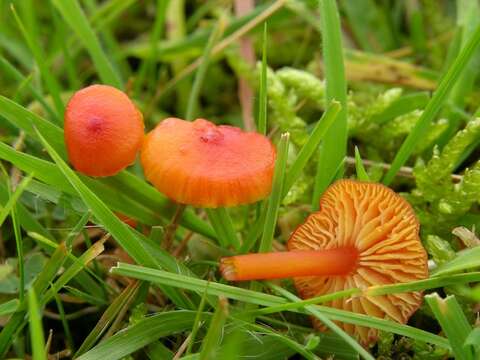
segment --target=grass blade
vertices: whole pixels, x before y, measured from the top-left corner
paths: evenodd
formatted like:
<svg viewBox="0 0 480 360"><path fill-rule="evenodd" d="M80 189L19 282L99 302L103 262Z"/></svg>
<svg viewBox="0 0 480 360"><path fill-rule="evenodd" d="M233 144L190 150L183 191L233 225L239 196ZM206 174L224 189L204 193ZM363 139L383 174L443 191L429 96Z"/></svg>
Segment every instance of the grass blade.
<svg viewBox="0 0 480 360"><path fill-rule="evenodd" d="M424 111L398 151L389 170L382 182L388 186L393 180L398 171L406 162L412 153L416 145L423 139L427 132L431 123L440 110L462 71L474 54L480 42L480 27L477 27L468 42L457 57L454 62L443 77L437 89L428 103Z"/></svg>
<svg viewBox="0 0 480 360"><path fill-rule="evenodd" d="M258 305L267 306L286 305L287 301L285 298L250 290L227 285L203 280L177 274L173 274L165 271L147 268L129 264L119 263L110 270L114 274L130 277L151 282L199 292L206 292L210 295L215 296L222 296L232 299ZM431 343L445 348L449 348L449 342L444 338L410 326L399 324L395 322L342 310L312 304L331 320L340 321L361 326L370 327L384 331L390 332L425 342ZM287 309L287 311L299 312L304 313L304 311L296 309Z"/></svg>
<svg viewBox="0 0 480 360"><path fill-rule="evenodd" d="M305 166L311 157L318 149L319 144L324 138L333 123L336 119L341 107L340 103L334 100L327 108L320 119L315 126L307 141L298 154L295 160L288 171L285 178L285 182L283 190L283 196L285 196L291 188L300 175Z"/></svg>
<svg viewBox="0 0 480 360"><path fill-rule="evenodd" d="M473 360L474 358L472 346L464 345L466 339L472 329L461 308L454 296L449 296L443 300L437 293L435 293L425 296L425 300L430 307L443 330L447 336L452 348L455 358L465 360Z"/></svg>
<svg viewBox="0 0 480 360"><path fill-rule="evenodd" d="M66 153L63 138L63 133L62 129L30 111L29 111L20 105L5 97L0 95L0 115L6 119L16 127L24 131L28 135L36 139L37 137L34 127L38 128L55 149L58 152L62 155L62 158L66 158Z"/></svg>
<svg viewBox="0 0 480 360"><path fill-rule="evenodd" d="M370 181L369 175L366 171L362 161L360 153L357 147L355 147L355 164L357 179L363 181Z"/></svg>
<svg viewBox="0 0 480 360"><path fill-rule="evenodd" d="M266 135L267 129L267 24L265 21L263 30L262 47L262 60L260 81L259 92L259 109L258 122L257 129L260 134Z"/></svg>
<svg viewBox="0 0 480 360"><path fill-rule="evenodd" d="M159 265L148 250L144 246L133 234L127 225L122 222L80 179L73 170L69 168L56 152L38 131L38 135L48 152L67 179L75 189L83 200L91 209L93 214L115 238L125 251L136 261L141 264L158 267Z"/></svg>
<svg viewBox="0 0 480 360"><path fill-rule="evenodd" d="M271 251L273 238L277 221L279 209L283 196L283 188L289 144L289 133L282 134L282 135L278 145L278 152L273 179L272 192L269 198L265 220L263 228L263 232L259 247L259 252L266 252Z"/></svg>
<svg viewBox="0 0 480 360"><path fill-rule="evenodd" d="M216 354L222 338L223 329L227 319L228 315L228 301L224 298L220 298L215 312L213 316L210 321L210 325L207 333L205 337L202 342L202 349L199 356L199 360L208 360L217 358Z"/></svg>
<svg viewBox="0 0 480 360"><path fill-rule="evenodd" d="M133 265L118 262L117 266L112 268L111 273L119 275L126 276L159 284L171 286L202 293L206 292L210 295L217 296L223 296L228 298L255 304L268 306L272 304L279 304L285 302L280 298L266 294L223 284L203 280L159 270Z"/></svg>
<svg viewBox="0 0 480 360"><path fill-rule="evenodd" d="M221 37L223 33L225 26L225 22L223 18L220 19L210 36L205 47L202 57L200 60L201 62L196 74L189 96L185 118L191 121L196 117L197 109L196 110L199 95L208 67L212 50L215 44Z"/></svg>
<svg viewBox="0 0 480 360"><path fill-rule="evenodd" d="M86 353L77 358L77 360L117 360L123 358L137 350L163 337L175 334L190 329L192 326L195 318L196 312L192 311L175 311L161 313L148 317L133 325L125 329L98 345ZM206 319L208 315L204 314L202 318Z"/></svg>
<svg viewBox="0 0 480 360"><path fill-rule="evenodd" d="M8 201L2 209L1 207L0 214L0 226L2 225L8 215L12 210L15 206L18 200L29 184L33 178L34 174L34 172L27 177L24 178L17 187L14 192L10 197Z"/></svg>
<svg viewBox="0 0 480 360"><path fill-rule="evenodd" d="M237 236L234 228L232 220L226 208L217 208L215 209L205 209L209 219L217 234L217 238L222 247L227 248L231 246L238 250L240 247L240 241Z"/></svg>
<svg viewBox="0 0 480 360"><path fill-rule="evenodd" d="M32 344L33 360L47 360L43 330L40 310L37 299L34 289L30 289L28 296L29 300L28 301L29 323L31 340Z"/></svg>
<svg viewBox="0 0 480 360"><path fill-rule="evenodd" d="M45 60L45 56L41 48L40 48L38 40L34 38L34 34L30 33L24 26L15 9L12 4L11 8L14 17L31 51L40 70L40 74L44 79L46 85L53 99L57 114L56 120L60 119L63 115L64 109L64 105L60 95L60 86L48 68Z"/></svg>
<svg viewBox="0 0 480 360"><path fill-rule="evenodd" d="M54 4L62 15L65 20L76 34L85 47L88 51L103 83L111 85L121 89L124 87L118 74L114 69L108 58L104 52L97 37L77 0L52 0Z"/></svg>
<svg viewBox="0 0 480 360"><path fill-rule="evenodd" d="M432 276L438 276L473 268L480 266L480 247L469 248L458 253L457 256L448 262L440 266L432 272Z"/></svg>
<svg viewBox="0 0 480 360"><path fill-rule="evenodd" d="M320 10L322 30L323 51L326 85L326 102L329 103L333 100L340 102L342 108L336 118L326 135L320 151L318 165L315 179L314 192L312 200L312 205L314 210L318 209L319 198L334 177L346 155L347 139L347 88L344 65L340 21L337 6L335 0L320 0ZM340 174L343 174L343 168L340 168Z"/></svg>
<svg viewBox="0 0 480 360"><path fill-rule="evenodd" d="M408 113L412 111L417 109L421 109L425 107L430 99L429 93L425 92L419 92L405 95L396 100L380 113L372 116L371 121L375 122L379 124L384 124L393 119L397 117Z"/></svg>
<svg viewBox="0 0 480 360"><path fill-rule="evenodd" d="M364 294L367 296L374 296L404 292L421 291L429 289L440 288L460 284L466 284L480 281L480 272L472 272L470 273L433 277L429 279L422 280L406 283L395 284L379 286L371 286L364 290Z"/></svg>
<svg viewBox="0 0 480 360"><path fill-rule="evenodd" d="M321 322L342 339L363 358L369 360L375 360L375 358L357 342L349 335L320 311L316 308L310 305L303 306L306 311L321 321ZM270 284L270 287L276 292L283 296L292 301L297 302L302 301L299 298L282 288L276 285Z"/></svg>
<svg viewBox="0 0 480 360"><path fill-rule="evenodd" d="M134 282L127 286L121 294L116 297L108 307L103 314L75 354L75 358L79 356L91 349L93 346L101 337L115 319L115 318L122 308L135 293L138 288L138 282Z"/></svg>
<svg viewBox="0 0 480 360"><path fill-rule="evenodd" d="M0 316L5 316L14 313L17 309L20 303L18 299L13 299L0 304Z"/></svg>
<svg viewBox="0 0 480 360"><path fill-rule="evenodd" d="M8 75L19 83L23 83L26 81L26 77L13 65L4 57L0 54L0 68L3 74L10 74ZM29 83L27 83L27 87L33 97L42 105L45 110L52 118L56 118L58 116L48 103L45 100L43 95L39 93L35 87Z"/></svg>

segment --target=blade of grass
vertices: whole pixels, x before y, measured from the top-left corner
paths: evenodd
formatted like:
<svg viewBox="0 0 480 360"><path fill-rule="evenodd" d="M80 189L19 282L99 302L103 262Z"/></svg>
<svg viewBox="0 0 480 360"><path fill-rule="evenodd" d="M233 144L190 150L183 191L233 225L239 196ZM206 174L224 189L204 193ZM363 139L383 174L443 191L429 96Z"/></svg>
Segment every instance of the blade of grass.
<svg viewBox="0 0 480 360"><path fill-rule="evenodd" d="M72 297L80 299L86 303L92 304L92 305L101 307L108 304L107 300L97 297L91 295L85 292L73 287L69 286L65 286L64 288Z"/></svg>
<svg viewBox="0 0 480 360"><path fill-rule="evenodd" d="M17 213L21 227L26 231L32 231L40 234L48 238L52 238L51 234L39 222L21 203L17 203ZM5 206L10 198L7 189L6 185L0 182L0 206Z"/></svg>
<svg viewBox="0 0 480 360"><path fill-rule="evenodd" d="M18 299L13 299L0 304L0 316L4 316L9 315L15 312L17 309L20 303Z"/></svg>
<svg viewBox="0 0 480 360"><path fill-rule="evenodd" d="M319 144L323 140L329 129L336 119L341 107L340 103L336 101L332 101L323 114L320 120L316 124L305 145L302 147L295 160L289 169L286 175L283 191L283 196L284 198L298 178L311 157L318 149Z"/></svg>
<svg viewBox="0 0 480 360"><path fill-rule="evenodd" d="M0 358L5 358L5 355L11 345L15 334L18 328L22 326L22 322L24 322L25 317L26 313L25 309L19 305L19 308L10 318L6 325L2 329L0 333Z"/></svg>
<svg viewBox="0 0 480 360"><path fill-rule="evenodd" d="M240 250L240 253L246 253L250 251L254 247L257 242L257 240L262 232L263 227L265 223L266 212L267 202L266 200L262 201L257 209L257 213L258 217L251 228L246 237L244 241Z"/></svg>
<svg viewBox="0 0 480 360"><path fill-rule="evenodd" d="M473 268L480 266L480 247L469 248L458 253L456 257L444 264L443 264L433 271L432 272L432 276L438 276Z"/></svg>
<svg viewBox="0 0 480 360"><path fill-rule="evenodd" d="M135 82L134 93L138 95L145 82L145 78L147 78L149 87L152 91L157 79L157 75L154 66L154 62L157 58L157 52L158 50L157 43L163 33L163 29L165 24L166 11L170 0L156 0L156 6L155 19L150 39L150 51L153 56L144 59L138 71L138 75Z"/></svg>
<svg viewBox="0 0 480 360"><path fill-rule="evenodd" d="M210 60L212 50L217 41L220 39L225 29L225 20L222 16L218 22L211 34L204 49L204 51L200 60L200 64L195 76L190 93L189 97L185 116L186 120L192 121L196 117L197 111L197 106L199 94L205 78L206 72L208 68Z"/></svg>
<svg viewBox="0 0 480 360"><path fill-rule="evenodd" d="M8 201L5 205L5 206L0 209L0 226L2 225L8 215L12 210L15 206L18 200L27 187L34 176L34 173L31 173L31 174L23 179L18 185L13 193L10 197Z"/></svg>
<svg viewBox="0 0 480 360"><path fill-rule="evenodd" d="M29 322L31 341L32 344L33 360L47 360L46 352L45 347L45 341L43 332L43 328L41 318L41 314L36 295L34 289L30 289L28 295L28 304Z"/></svg>
<svg viewBox="0 0 480 360"><path fill-rule="evenodd" d="M76 34L89 53L103 83L111 85L121 89L124 87L118 74L113 67L103 49L80 5L77 0L52 0L54 5L55 5L65 20Z"/></svg>
<svg viewBox="0 0 480 360"><path fill-rule="evenodd" d="M93 271L87 267L85 270L88 273L81 272L76 275L76 279L81 287L91 295L103 299L105 294L103 289L108 288L112 289L102 278ZM61 256L66 261L66 266L70 266L74 263L78 263L79 259L70 252L67 251L65 243L58 244L55 242L37 233L28 232L28 236L34 240L48 252L48 250L55 249L55 251L49 261L54 259L56 252L60 251ZM43 281L42 285L46 288L56 274L57 272L53 270L51 276L48 281ZM103 287L99 286L93 279L97 280ZM37 289L36 293L41 293Z"/></svg>
<svg viewBox="0 0 480 360"><path fill-rule="evenodd" d="M62 172L84 201L91 209L93 214L115 238L116 240L129 255L140 264L158 267L160 266L152 256L145 248L143 244L137 241L136 237L132 233L126 224L125 224L93 193L67 165L60 157L57 153L39 132L37 132L38 136L50 155Z"/></svg>
<svg viewBox="0 0 480 360"><path fill-rule="evenodd" d="M224 298L220 297L218 302L217 307L210 321L210 324L207 333L202 342L202 348L199 357L200 360L208 360L216 358L219 346L222 339L222 335L224 328L228 315L228 301Z"/></svg>
<svg viewBox="0 0 480 360"><path fill-rule="evenodd" d="M80 356L89 350L99 341L101 337L108 328L112 323L122 308L125 303L135 294L139 284L138 282L132 283L123 290L121 294L116 297L115 298L102 315L93 329L89 333L75 354L75 358L76 357Z"/></svg>
<svg viewBox="0 0 480 360"><path fill-rule="evenodd" d="M473 346L477 348L477 352L480 351L480 329L479 327L475 327L470 333L465 341L465 345L463 346L467 346L469 345Z"/></svg>
<svg viewBox="0 0 480 360"><path fill-rule="evenodd" d="M125 357L130 354L163 337L175 334L190 329L192 326L195 318L196 312L192 311L171 311L157 314L146 318L118 333L77 358L79 360L117 360ZM207 319L209 314L203 314L202 318Z"/></svg>
<svg viewBox="0 0 480 360"><path fill-rule="evenodd" d="M268 306L272 304L278 304L283 303L283 299L270 295L218 283L211 282L182 275L170 273L162 270L158 270L139 266L122 263L118 263L116 267L111 268L111 273L114 274L131 277L159 284L172 286L201 293L206 292L211 295L216 296L224 296L228 298L255 304Z"/></svg>
<svg viewBox="0 0 480 360"><path fill-rule="evenodd" d="M16 127L23 130L28 135L36 139L36 134L34 128L34 126L41 130L44 135L53 146L57 152L61 154L62 158L66 158L66 153L63 138L63 133L61 128L37 115L11 100L5 97L0 95L0 115L6 119Z"/></svg>
<svg viewBox="0 0 480 360"><path fill-rule="evenodd" d="M380 113L372 116L371 121L375 122L379 124L384 124L393 119L397 117L410 112L417 109L421 109L425 107L430 99L429 93L425 92L414 93L405 95L396 100Z"/></svg>
<svg viewBox="0 0 480 360"><path fill-rule="evenodd" d="M23 83L27 78L13 65L4 57L0 54L0 68L3 74L6 74L19 83ZM48 103L45 100L43 95L39 93L35 87L31 83L27 83L27 87L31 95L41 104L44 109L52 118L56 118L58 116Z"/></svg>
<svg viewBox="0 0 480 360"><path fill-rule="evenodd" d="M429 279L422 280L406 283L377 286L371 286L364 290L364 294L367 296L377 296L381 295L405 292L420 291L438 288L459 284L466 284L480 281L480 272L472 272L470 273L433 277Z"/></svg>
<svg viewBox="0 0 480 360"><path fill-rule="evenodd" d="M111 273L123 276L130 277L155 283L168 285L194 291L200 292L204 291L213 296L223 296L231 299L264 306L274 306L287 304L286 299L281 297L250 290L189 277L154 269L149 269L144 267L122 263L118 263L117 266L111 269ZM335 309L323 306L313 305L317 308L332 320L344 322L361 326L370 327L384 331L390 332L422 341L438 345L447 348L449 347L448 341L444 338L410 326L399 324L395 322L342 310ZM305 311L294 309L287 311L299 312L303 313Z"/></svg>
<svg viewBox="0 0 480 360"><path fill-rule="evenodd" d="M23 247L24 249L23 239L16 210L15 204L12 205L11 211L11 215L13 226L17 255L18 266L19 282L19 299L20 303L23 303L25 290L25 283L24 256Z"/></svg>
<svg viewBox="0 0 480 360"><path fill-rule="evenodd" d="M60 276L51 289L41 296L40 302L43 306L52 300L53 296L57 291L54 289L59 289L80 274L82 269L94 258L104 250L103 244L100 240L90 248ZM14 338L13 334L22 329L27 323L26 303L24 301L20 306L16 313L10 319L0 333L0 358L4 355L10 346ZM52 257L46 265L45 272L40 274L32 287L35 291L46 289L49 283L57 273L54 269L61 263ZM65 246L54 243L54 247L62 248L58 255L62 255L61 251L66 252Z"/></svg>
<svg viewBox="0 0 480 360"><path fill-rule="evenodd" d="M65 241L66 246L68 251L71 252L73 241L78 235L82 230L89 220L90 216L90 212L87 211L86 213L82 215L82 216L72 229L68 235Z"/></svg>
<svg viewBox="0 0 480 360"><path fill-rule="evenodd" d="M461 308L461 307L454 296L449 296L443 300L437 293L435 293L425 296L425 300L431 309L446 335L451 345L455 358L465 360L474 360L473 349L470 345L465 345L465 340L472 329Z"/></svg>
<svg viewBox="0 0 480 360"><path fill-rule="evenodd" d="M238 250L240 247L240 242L236 234L233 224L232 220L226 208L218 208L214 209L205 209L205 210L210 221L217 234L217 238L221 246L227 248L231 246Z"/></svg>
<svg viewBox="0 0 480 360"><path fill-rule="evenodd" d="M361 293L361 290L356 288L340 291L333 293L311 298L305 300L301 300L288 303L280 305L265 307L260 309L248 310L243 312L242 315L249 315L257 317L262 315L280 312L290 310L294 310L303 308L307 305L315 305L327 302L346 297L350 297Z"/></svg>
<svg viewBox="0 0 480 360"><path fill-rule="evenodd" d="M259 92L259 110L257 127L257 131L261 134L266 135L267 129L267 22L265 22L263 27L262 50L262 60L260 81Z"/></svg>
<svg viewBox="0 0 480 360"><path fill-rule="evenodd" d="M397 153L389 170L383 180L384 184L389 185L393 180L398 171L406 162L412 153L417 144L423 139L427 132L431 123L442 107L462 71L472 57L480 42L480 27L477 27L469 40L441 80L437 88L428 104L412 130L410 132Z"/></svg>
<svg viewBox="0 0 480 360"><path fill-rule="evenodd" d="M345 332L337 325L326 316L318 309L310 305L303 306L306 311L319 320L333 332L337 335L342 339L363 358L370 360L375 360L375 358L356 341L349 335ZM298 302L302 300L291 293L284 289L278 286L269 283L269 287L276 292L291 301Z"/></svg>
<svg viewBox="0 0 480 360"><path fill-rule="evenodd" d="M347 139L347 88L344 65L340 21L336 3L336 0L320 0L320 10L322 31L323 55L325 71L326 87L326 103L330 103L333 99L339 101L342 107L334 122L327 132L320 151L317 169L314 182L314 191L312 201L313 210L317 210L319 205L319 198L329 184L346 155ZM340 175L343 175L343 166L340 170Z"/></svg>
<svg viewBox="0 0 480 360"><path fill-rule="evenodd" d="M37 277L34 282L32 286L36 294L39 294L39 296L43 296L44 291L45 291L57 275L59 271L64 264L67 254L66 248L64 243L60 243L57 247L44 266L42 271Z"/></svg>
<svg viewBox="0 0 480 360"><path fill-rule="evenodd" d="M10 6L14 17L22 34L25 39L40 70L40 73L43 78L53 100L57 114L57 115L54 119L58 121L63 115L64 109L64 105L60 95L61 93L60 86L45 62L45 56L38 42L34 37L35 35L26 29L16 11L13 5Z"/></svg>
<svg viewBox="0 0 480 360"><path fill-rule="evenodd" d="M205 290L200 303L198 309L197 307L197 312L195 318L190 335L189 334L190 339L186 350L186 355L189 355L191 353L196 337L198 330L202 324L201 323L202 314L204 311L204 307L206 302L207 296L207 292L205 288Z"/></svg>
<svg viewBox="0 0 480 360"><path fill-rule="evenodd" d="M366 171L362 161L360 153L357 147L355 145L355 164L357 179L361 181L370 181L369 175Z"/></svg>
<svg viewBox="0 0 480 360"><path fill-rule="evenodd" d="M283 188L289 144L289 133L284 133L281 137L277 147L278 154L275 166L271 195L269 197L262 237L259 246L259 252L266 252L271 251L274 234L278 216L279 209L281 204L283 192Z"/></svg>
<svg viewBox="0 0 480 360"><path fill-rule="evenodd" d="M84 268L94 259L104 251L104 243L110 235L105 235L102 239L98 241L94 244L77 259L77 261L73 262L65 271L51 286L41 298L41 303L43 306L53 299L54 295L68 283Z"/></svg>
<svg viewBox="0 0 480 360"><path fill-rule="evenodd" d="M74 348L74 343L73 339L68 322L65 315L64 307L60 298L58 294L54 294L54 298L60 317L68 346L71 352L74 352L75 346Z"/></svg>

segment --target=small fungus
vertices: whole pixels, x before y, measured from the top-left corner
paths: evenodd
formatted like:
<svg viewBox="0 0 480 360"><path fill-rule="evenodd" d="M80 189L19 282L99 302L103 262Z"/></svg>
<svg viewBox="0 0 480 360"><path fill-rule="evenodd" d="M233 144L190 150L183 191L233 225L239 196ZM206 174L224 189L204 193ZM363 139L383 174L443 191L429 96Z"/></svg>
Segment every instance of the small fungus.
<svg viewBox="0 0 480 360"><path fill-rule="evenodd" d="M141 147L144 135L143 116L126 94L114 87L103 85L92 85L76 92L68 103L65 114L65 141L70 162L76 170L86 175L98 177L114 175L135 161L136 156Z"/></svg>
<svg viewBox="0 0 480 360"><path fill-rule="evenodd" d="M274 147L267 137L254 132L245 132L238 128L224 125L218 126L202 118L191 122L175 118L167 118L147 135L142 148L141 159L146 178L161 192L178 203L210 208L233 206L255 202L268 196L271 190L276 153Z"/></svg>
<svg viewBox="0 0 480 360"><path fill-rule="evenodd" d="M240 255L222 259L220 268L224 277L230 281L281 278L292 277L298 291L302 298L309 298L352 288L365 289L372 286L408 282L428 278L427 255L419 239L419 223L412 208L407 201L388 188L380 184L346 180L340 180L330 186L321 198L319 211L310 215L305 222L294 231L288 242L288 252ZM363 295L351 298L338 299L326 304L336 308L393 320L405 324L422 302L421 292L411 292L374 296ZM340 323L344 330L360 339L364 345L374 342L378 335L378 330L350 324ZM321 323L314 319L315 326L322 329Z"/></svg>

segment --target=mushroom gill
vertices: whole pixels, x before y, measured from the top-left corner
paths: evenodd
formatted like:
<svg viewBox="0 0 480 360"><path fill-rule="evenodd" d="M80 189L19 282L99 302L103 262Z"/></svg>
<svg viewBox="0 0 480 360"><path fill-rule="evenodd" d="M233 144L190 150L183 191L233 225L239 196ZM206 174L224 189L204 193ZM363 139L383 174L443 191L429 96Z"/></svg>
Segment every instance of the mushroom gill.
<svg viewBox="0 0 480 360"><path fill-rule="evenodd" d="M289 251L326 250L337 248L356 248L358 252L358 262L354 270L346 275L295 277L294 283L302 298L308 298L355 287L363 289L372 286L406 282L423 279L428 276L427 255L419 239L419 224L414 212L408 202L384 185L348 180L340 180L330 186L321 198L319 211L309 216L303 225L298 227L287 242ZM404 324L422 303L422 294L418 292L373 296L363 296L335 300L325 305L336 308L377 317L390 319ZM378 335L377 330L355 325L339 323L345 331L357 337L364 345L374 341ZM314 320L315 327L324 329L318 321Z"/></svg>

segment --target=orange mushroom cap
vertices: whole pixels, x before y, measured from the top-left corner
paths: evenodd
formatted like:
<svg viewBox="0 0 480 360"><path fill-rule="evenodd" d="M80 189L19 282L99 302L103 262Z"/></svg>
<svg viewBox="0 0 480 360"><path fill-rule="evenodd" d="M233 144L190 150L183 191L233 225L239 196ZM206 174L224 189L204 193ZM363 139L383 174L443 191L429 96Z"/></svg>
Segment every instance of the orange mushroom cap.
<svg viewBox="0 0 480 360"><path fill-rule="evenodd" d="M160 191L178 203L210 208L240 205L254 202L266 197L270 193L276 155L274 147L267 137L254 132L245 132L238 128L224 125L218 126L202 118L191 122L175 118L167 118L147 135L142 148L141 159L146 178Z"/></svg>
<svg viewBox="0 0 480 360"><path fill-rule="evenodd" d="M330 186L321 198L319 211L309 216L304 224L298 227L287 242L290 251L344 248L356 248L358 252L357 266L347 275L333 276L296 277L293 281L302 298L314 297L350 288L366 288L371 286L407 282L428 278L427 255L419 238L419 223L411 206L402 197L383 185L349 180L341 180ZM391 319L404 324L418 308L422 301L422 293L412 292L375 296L363 296L335 300L327 305L337 308L377 317ZM358 337L364 345L376 340L378 334L377 330L355 325L340 323L344 330ZM318 320L314 320L316 327L323 328Z"/></svg>
<svg viewBox="0 0 480 360"><path fill-rule="evenodd" d="M64 129L65 133L65 141L69 159L75 169L89 176L112 176L134 162L138 151L140 150L144 134L143 116L124 92L113 87L104 85L92 85L76 92L70 100L66 108Z"/></svg>

